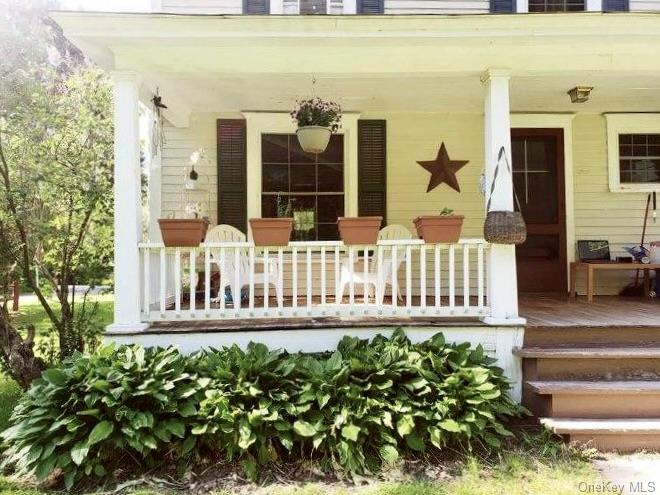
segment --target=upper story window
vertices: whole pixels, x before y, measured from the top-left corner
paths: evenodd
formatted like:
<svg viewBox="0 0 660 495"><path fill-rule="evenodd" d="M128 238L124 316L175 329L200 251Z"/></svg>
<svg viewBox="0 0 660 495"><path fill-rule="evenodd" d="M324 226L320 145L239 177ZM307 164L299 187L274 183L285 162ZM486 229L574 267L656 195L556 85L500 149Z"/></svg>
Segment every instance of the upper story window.
<svg viewBox="0 0 660 495"><path fill-rule="evenodd" d="M533 13L540 12L577 12L586 10L585 4L585 0L528 0L528 11Z"/></svg>
<svg viewBox="0 0 660 495"><path fill-rule="evenodd" d="M265 15L270 13L270 0L243 0L243 14Z"/></svg>
<svg viewBox="0 0 660 495"><path fill-rule="evenodd" d="M304 15L325 14L327 13L327 5L326 0L299 0L299 13Z"/></svg>
<svg viewBox="0 0 660 495"><path fill-rule="evenodd" d="M660 134L619 134L619 163L620 183L625 184L643 183L646 184L652 183L656 184L660 183Z"/></svg>

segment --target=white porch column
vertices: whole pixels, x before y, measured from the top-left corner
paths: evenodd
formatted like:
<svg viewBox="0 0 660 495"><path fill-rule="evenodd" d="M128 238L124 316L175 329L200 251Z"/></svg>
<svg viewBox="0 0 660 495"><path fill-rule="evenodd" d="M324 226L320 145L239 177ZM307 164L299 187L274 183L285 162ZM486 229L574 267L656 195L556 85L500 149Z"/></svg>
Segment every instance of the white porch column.
<svg viewBox="0 0 660 495"><path fill-rule="evenodd" d="M511 162L510 112L509 101L509 71L498 69L490 69L483 74L482 79L485 89L484 127L485 131L485 171L487 188L486 203L488 199L500 148L504 146L507 156ZM518 317L518 297L515 250L513 245L494 245L489 249L487 279L487 295L491 316L484 318L485 323L501 325L517 325L524 324L525 320ZM511 175L505 170L499 169L496 187L492 198L491 210L513 210L513 184Z"/></svg>
<svg viewBox="0 0 660 495"><path fill-rule="evenodd" d="M142 330L148 326L140 320L140 265L138 245L142 238L141 182L139 135L139 90L140 82L137 74L129 71L119 71L112 74L114 85L113 91L114 103L114 152L115 158L114 179L114 322L108 327L109 331L119 332L123 331L130 332Z"/></svg>

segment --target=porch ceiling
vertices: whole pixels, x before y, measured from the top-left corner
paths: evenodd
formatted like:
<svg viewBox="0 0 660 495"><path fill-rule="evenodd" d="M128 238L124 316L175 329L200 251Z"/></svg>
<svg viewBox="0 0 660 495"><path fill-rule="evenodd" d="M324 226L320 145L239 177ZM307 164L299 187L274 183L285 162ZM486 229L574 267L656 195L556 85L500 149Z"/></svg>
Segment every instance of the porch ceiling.
<svg viewBox="0 0 660 495"><path fill-rule="evenodd" d="M660 111L660 14L585 14L517 16L450 16L306 17L184 16L70 13L52 13L69 37L101 65L109 69L137 70L151 89L158 86L165 100L193 112L260 110L288 111L295 99L310 94L312 74L317 80L315 94L340 101L347 110L363 112L482 112L484 95L478 76L489 67L508 68L511 73L511 108L513 112L575 112ZM578 105L571 104L565 91L580 83L595 86L591 101Z"/></svg>

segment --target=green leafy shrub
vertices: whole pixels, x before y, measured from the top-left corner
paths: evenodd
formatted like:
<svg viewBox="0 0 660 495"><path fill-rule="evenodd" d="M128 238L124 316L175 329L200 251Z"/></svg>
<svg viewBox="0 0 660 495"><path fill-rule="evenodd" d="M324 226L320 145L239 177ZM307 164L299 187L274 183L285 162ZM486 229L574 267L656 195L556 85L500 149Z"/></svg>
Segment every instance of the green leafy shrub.
<svg viewBox="0 0 660 495"><path fill-rule="evenodd" d="M177 458L189 448L192 438L186 430L185 418L197 414L194 396L205 382L186 373L186 359L174 349L144 349L140 347L122 347L116 350L110 345L94 355L75 357L64 362L60 367L47 370L32 386L18 404L11 419L12 426L3 432L3 438L9 446L5 462L13 464L19 473L34 473L38 481L44 481L56 468L62 471L66 487L70 488L83 477L105 478L115 467L134 464L136 459L145 467L170 459Z"/></svg>
<svg viewBox="0 0 660 495"><path fill-rule="evenodd" d="M3 437L9 448L6 461L25 474L34 472L41 481L55 468L62 470L67 488L88 476L106 477L129 462L139 468L155 466L160 462L182 462L191 456L224 455L229 459L241 459L247 475L256 478L257 466L283 459L316 458L326 467L349 473L373 472L409 451L422 452L429 448L457 447L468 448L475 443L498 447L502 436L511 435L501 421L523 410L506 395L510 385L480 347L471 351L468 344L446 344L441 333L420 344L412 344L400 330L388 338L379 336L369 341L345 337L333 354L306 355L272 351L262 344L252 344L244 351L235 346L184 357L173 349L107 348L92 356L78 357L44 373L19 404Z"/></svg>

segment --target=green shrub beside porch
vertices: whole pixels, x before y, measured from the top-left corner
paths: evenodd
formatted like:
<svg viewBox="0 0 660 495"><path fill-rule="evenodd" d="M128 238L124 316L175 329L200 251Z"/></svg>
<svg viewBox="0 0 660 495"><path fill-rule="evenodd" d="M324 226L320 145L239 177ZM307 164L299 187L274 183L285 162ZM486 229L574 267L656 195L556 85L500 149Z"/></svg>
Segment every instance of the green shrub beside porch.
<svg viewBox="0 0 660 495"><path fill-rule="evenodd" d="M248 476L256 477L259 465L294 458L315 457L324 467L352 473L375 472L385 464L394 463L403 453L447 446L469 448L476 443L498 448L502 436L511 435L501 422L523 411L507 394L509 383L480 346L471 351L468 344L446 344L441 333L422 343L412 344L400 330L388 338L379 336L370 342L345 336L333 354L309 355L271 351L261 344L250 344L245 352L236 346L184 356L174 349L146 349L138 347L105 348L91 356L79 356L45 372L21 400L3 437L8 447L6 462L22 474L34 473L41 482L55 471L61 472L67 489L81 485L88 479L113 477L116 469L140 469L177 461L182 469L196 457L221 454L230 459L240 459Z"/></svg>

